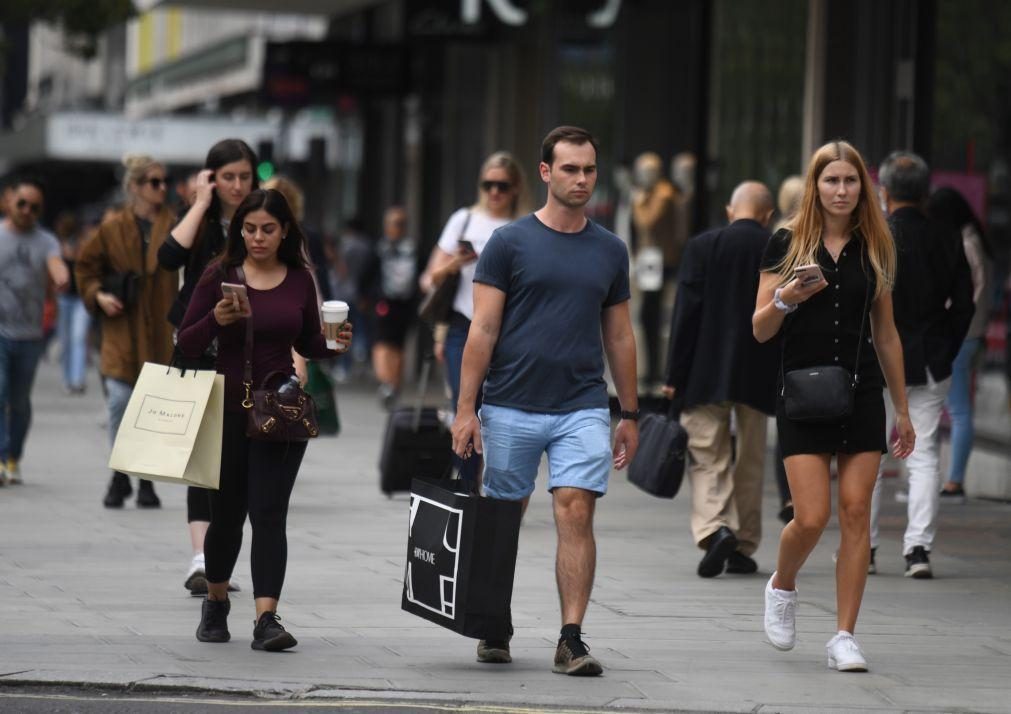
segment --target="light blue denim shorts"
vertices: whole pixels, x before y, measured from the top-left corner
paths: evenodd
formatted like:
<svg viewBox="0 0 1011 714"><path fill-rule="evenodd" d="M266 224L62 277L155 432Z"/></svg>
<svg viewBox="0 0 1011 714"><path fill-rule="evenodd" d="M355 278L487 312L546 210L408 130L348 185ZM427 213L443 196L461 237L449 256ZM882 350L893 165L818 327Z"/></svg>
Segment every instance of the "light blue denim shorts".
<svg viewBox="0 0 1011 714"><path fill-rule="evenodd" d="M567 413L535 413L485 403L480 410L481 428L484 456L483 492L489 497L508 500L521 500L533 492L542 453L547 453L549 470L548 491L561 487L573 487L595 492L599 497L606 493L612 462L609 410L605 408L585 409Z"/></svg>

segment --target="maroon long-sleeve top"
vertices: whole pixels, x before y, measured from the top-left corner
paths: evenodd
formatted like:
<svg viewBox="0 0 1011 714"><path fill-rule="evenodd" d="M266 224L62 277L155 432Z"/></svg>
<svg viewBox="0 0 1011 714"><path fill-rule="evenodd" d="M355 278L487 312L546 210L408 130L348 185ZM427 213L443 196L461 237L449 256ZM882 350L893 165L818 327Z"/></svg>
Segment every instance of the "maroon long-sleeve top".
<svg viewBox="0 0 1011 714"><path fill-rule="evenodd" d="M278 286L268 290L259 290L247 285L254 329L253 360L253 387L259 388L264 379L274 371L289 375L294 373L291 351L293 346L302 357L319 359L332 357L338 353L327 348L320 321L315 285L308 270L289 267L286 276ZM218 338L217 372L225 376L225 410L234 412L242 411L241 403L244 397L243 373L246 318L225 326L219 325L213 315L214 306L222 299L220 272L216 266L210 266L195 289L179 330L177 342L182 354L193 359L201 356L214 339Z"/></svg>

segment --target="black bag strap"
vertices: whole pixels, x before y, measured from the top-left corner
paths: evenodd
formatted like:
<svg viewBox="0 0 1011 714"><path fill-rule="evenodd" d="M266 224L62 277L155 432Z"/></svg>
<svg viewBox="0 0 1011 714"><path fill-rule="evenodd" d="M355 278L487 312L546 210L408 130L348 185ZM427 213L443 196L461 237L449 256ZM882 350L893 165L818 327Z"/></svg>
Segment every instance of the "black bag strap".
<svg viewBox="0 0 1011 714"><path fill-rule="evenodd" d="M866 271L864 260L866 249L861 248L861 270L865 278L865 299L861 314L861 324L858 336L855 364L852 374L851 389L855 389L859 382L859 368L864 332L870 299L871 281ZM780 377L781 387L781 397L785 391L785 374L784 367L786 335L785 329L781 342Z"/></svg>
<svg viewBox="0 0 1011 714"><path fill-rule="evenodd" d="M252 317L247 317L246 321L243 362L243 384L245 391L245 395L242 405L245 409L250 409L253 407L252 394L252 370L253 348L253 330ZM246 280L243 268L241 265L236 266L236 273L238 282L245 285Z"/></svg>
<svg viewBox="0 0 1011 714"><path fill-rule="evenodd" d="M458 240L465 240L465 233L470 223L473 211L468 209L466 214L465 221L459 233Z"/></svg>

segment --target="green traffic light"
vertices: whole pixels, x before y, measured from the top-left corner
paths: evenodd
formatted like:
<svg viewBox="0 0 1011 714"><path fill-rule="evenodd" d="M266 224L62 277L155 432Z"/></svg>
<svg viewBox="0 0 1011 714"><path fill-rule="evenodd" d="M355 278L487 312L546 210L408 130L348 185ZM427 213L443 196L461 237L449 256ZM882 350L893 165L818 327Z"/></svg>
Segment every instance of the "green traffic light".
<svg viewBox="0 0 1011 714"><path fill-rule="evenodd" d="M257 167L257 174L260 181L266 181L272 177L275 173L275 167L273 163L269 161L261 161Z"/></svg>

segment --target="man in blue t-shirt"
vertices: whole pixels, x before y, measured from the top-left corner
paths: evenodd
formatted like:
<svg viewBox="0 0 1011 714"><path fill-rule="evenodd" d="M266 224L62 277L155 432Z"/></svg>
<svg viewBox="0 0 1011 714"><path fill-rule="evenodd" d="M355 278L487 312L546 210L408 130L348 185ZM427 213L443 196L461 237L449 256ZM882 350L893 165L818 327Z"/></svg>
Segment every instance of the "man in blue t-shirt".
<svg viewBox="0 0 1011 714"><path fill-rule="evenodd" d="M605 494L611 465L620 470L632 461L638 444L635 342L629 312L628 254L622 240L588 220L584 212L597 180L597 147L592 135L577 127L558 127L544 138L539 173L548 188L547 204L537 212L496 230L483 251L474 276L474 316L463 356L460 393L453 431L454 452L465 458L476 452L485 456L484 491L488 497L529 502L542 454L546 451L558 538L556 569L563 624L554 662L554 671L571 675L599 675L603 669L581 640L581 628L593 583L596 555L592 524L596 498ZM603 356L606 351L622 410L612 449ZM482 662L511 662L508 641L480 641L477 659ZM487 374L480 422L475 413L476 390Z"/></svg>

